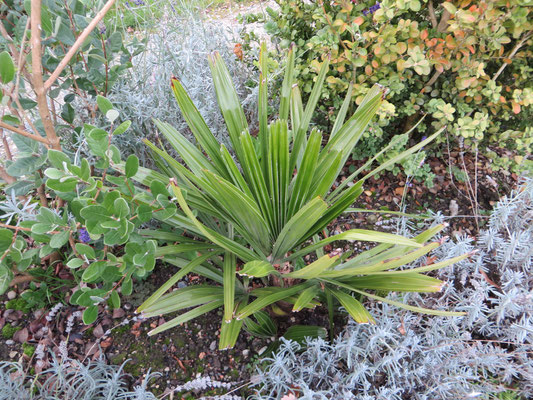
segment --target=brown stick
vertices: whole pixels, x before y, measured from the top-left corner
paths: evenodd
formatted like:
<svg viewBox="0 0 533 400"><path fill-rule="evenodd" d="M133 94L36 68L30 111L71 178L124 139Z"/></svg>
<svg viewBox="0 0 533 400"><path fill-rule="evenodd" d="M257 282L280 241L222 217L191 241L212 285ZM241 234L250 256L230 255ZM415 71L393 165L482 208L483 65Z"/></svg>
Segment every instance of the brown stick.
<svg viewBox="0 0 533 400"><path fill-rule="evenodd" d="M1 132L2 142L5 150L6 156L8 160L12 160L12 155L10 147L3 129L0 129Z"/></svg>
<svg viewBox="0 0 533 400"><path fill-rule="evenodd" d="M41 0L31 0L31 26L32 80L33 88L35 92L39 112L48 141L50 145L53 149L61 151L60 140L55 131L48 106L46 92L43 81L41 57Z"/></svg>
<svg viewBox="0 0 533 400"><path fill-rule="evenodd" d="M0 166L0 178L4 180L6 183L11 184L17 181L16 180L16 179L8 174L4 167Z"/></svg>
<svg viewBox="0 0 533 400"><path fill-rule="evenodd" d="M531 31L524 35L524 36L516 45L512 50L507 57L508 59L512 59L518 51L523 45L532 35L533 34ZM499 69L495 74L492 79L494 82L504 70L507 67L508 63L504 62Z"/></svg>
<svg viewBox="0 0 533 400"><path fill-rule="evenodd" d="M432 0L429 0L428 5L428 9L430 20L434 29L437 29L438 24Z"/></svg>
<svg viewBox="0 0 533 400"><path fill-rule="evenodd" d="M446 10L444 10L439 23L437 27L437 31L439 32L443 32L447 30L448 24L447 23L451 16L451 14Z"/></svg>
<svg viewBox="0 0 533 400"><path fill-rule="evenodd" d="M116 0L109 0L104 6L97 14L90 23L83 31L72 46L48 79L46 81L44 85L44 89L48 90L59 76L64 69L88 36L101 20L113 5ZM32 11L33 9L33 2L41 2L38 0L32 0Z"/></svg>
<svg viewBox="0 0 533 400"><path fill-rule="evenodd" d="M0 121L0 128L1 128L7 129L13 132L32 139L38 141L47 145L50 145L49 140L39 135L36 135L28 132L22 129L15 127L3 122L4 121Z"/></svg>

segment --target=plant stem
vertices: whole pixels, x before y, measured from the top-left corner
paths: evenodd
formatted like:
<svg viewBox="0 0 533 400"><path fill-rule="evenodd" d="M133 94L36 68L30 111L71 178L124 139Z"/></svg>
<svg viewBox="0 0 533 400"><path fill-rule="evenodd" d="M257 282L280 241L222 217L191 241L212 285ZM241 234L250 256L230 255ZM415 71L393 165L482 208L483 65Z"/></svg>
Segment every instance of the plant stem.
<svg viewBox="0 0 533 400"><path fill-rule="evenodd" d="M102 19L109 10L112 7L116 0L109 0L104 6L97 14L89 24L83 31L80 35L48 79L44 82L44 87L47 91L51 87L56 80L88 36ZM40 0L32 0L32 11L33 9L33 3L36 2L40 3ZM32 16L33 19L33 13Z"/></svg>
<svg viewBox="0 0 533 400"><path fill-rule="evenodd" d="M31 40L32 68L32 82L36 97L39 112L49 144L53 149L61 151L60 140L56 133L51 117L47 101L46 90L43 82L41 44L41 0L31 0Z"/></svg>

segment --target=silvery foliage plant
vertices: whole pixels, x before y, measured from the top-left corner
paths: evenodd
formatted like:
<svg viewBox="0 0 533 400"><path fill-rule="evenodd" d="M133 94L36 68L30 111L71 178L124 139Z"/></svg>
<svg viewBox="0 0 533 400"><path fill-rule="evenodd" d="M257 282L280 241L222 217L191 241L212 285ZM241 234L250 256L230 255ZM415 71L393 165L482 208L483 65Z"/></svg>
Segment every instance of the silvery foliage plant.
<svg viewBox="0 0 533 400"><path fill-rule="evenodd" d="M136 386L130 391L124 379L125 375L123 366L108 365L102 360L90 361L85 363L71 359L59 359L54 357L50 367L41 373L37 378L27 374L22 364L15 362L0 362L0 400L110 400L156 400L156 396L146 389L150 380L156 378L159 374L151 374L149 370L141 384Z"/></svg>
<svg viewBox="0 0 533 400"><path fill-rule="evenodd" d="M447 282L441 293L431 298L413 293L402 297L390 293L391 298L427 307L440 307L468 312L465 317L448 318L427 316L404 312L385 304L373 305L377 325L363 325L350 322L342 333L331 344L322 339L308 340L307 347L285 340L278 352L267 360L267 367L259 371L260 386L254 399L278 399L294 390L299 391L299 399L415 400L452 399L492 399L504 392L510 398L533 398L533 276L532 272L533 244L533 179L527 178L518 189L500 200L494 209L486 227L476 239L460 236L440 247L435 255L439 258L451 257L480 249L473 257L440 271L437 277ZM437 214L434 223L442 222L443 217Z"/></svg>
<svg viewBox="0 0 533 400"><path fill-rule="evenodd" d="M117 143L120 149L133 151L145 162L145 157L138 152L148 150L140 141L145 138L158 144L157 130L153 122L154 118L167 122L189 139L195 140L177 105L171 90L171 78L176 77L180 80L209 127L220 143L228 143L228 136L223 118L218 106L216 95L208 64L208 55L216 51L220 53L227 66L249 121L255 121L257 93L250 87L257 87L257 83L250 82L251 73L248 66L237 58L233 51L238 36L227 27L214 21L208 21L193 13L176 14L170 10L168 17L161 20L156 31L149 34L146 50L133 59L133 68L129 71L129 75L115 84L108 98L124 118L132 120L129 136L120 138L123 143Z"/></svg>

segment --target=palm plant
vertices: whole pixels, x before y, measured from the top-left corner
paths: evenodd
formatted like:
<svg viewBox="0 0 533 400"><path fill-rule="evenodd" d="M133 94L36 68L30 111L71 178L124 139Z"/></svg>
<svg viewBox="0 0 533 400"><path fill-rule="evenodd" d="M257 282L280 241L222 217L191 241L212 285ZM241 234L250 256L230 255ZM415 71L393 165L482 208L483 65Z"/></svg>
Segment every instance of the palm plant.
<svg viewBox="0 0 533 400"><path fill-rule="evenodd" d="M278 310L288 304L296 311L326 302L331 308L335 298L357 322L373 324L373 319L360 301L363 296L394 304L410 310L439 315L459 315L457 313L425 309L396 302L366 291L402 291L437 292L443 282L420 273L444 267L468 255L414 269L397 269L439 247L440 242L428 242L443 226L432 228L412 239L396 235L355 228L330 237L322 235L323 229L353 204L362 191L362 185L365 180L424 146L436 137L439 132L398 156L389 160L350 185L386 148L339 185L336 181L348 157L383 100L385 89L377 85L368 93L354 114L345 122L351 96L350 90L327 141L317 129L308 130L328 68L328 60L324 61L305 109L298 88L293 83L294 51L289 52L281 92L278 118L269 124L267 109L267 63L264 45L260 56L259 127L257 137L252 136L226 67L217 53L209 59L219 104L227 126L232 150L218 143L177 78L172 78L172 88L182 113L197 141L198 148L171 126L161 121L154 122L182 158L183 165L164 151L146 140L162 173L140 168L135 180L151 188L152 193L170 194L180 207L174 215L164 214L165 222L188 233L183 235L149 231L148 236L179 242L157 250L165 260L181 269L138 308L146 318L192 308L149 332L153 335L220 307L224 308L219 347L223 349L233 346L246 319L268 307ZM376 241L379 245L352 258L350 253L323 253L325 244L343 240ZM213 282L183 288L165 294L178 280L193 271ZM299 270L295 265L306 255L317 259ZM196 251L199 256L190 261L182 256L187 251Z"/></svg>

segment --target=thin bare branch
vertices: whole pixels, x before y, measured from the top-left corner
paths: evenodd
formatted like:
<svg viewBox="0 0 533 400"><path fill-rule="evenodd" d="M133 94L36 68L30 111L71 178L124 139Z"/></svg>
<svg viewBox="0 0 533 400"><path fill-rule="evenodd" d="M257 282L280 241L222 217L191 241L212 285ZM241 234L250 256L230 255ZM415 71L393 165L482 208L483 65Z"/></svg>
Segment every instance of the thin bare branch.
<svg viewBox="0 0 533 400"><path fill-rule="evenodd" d="M46 90L44 86L43 79L41 57L41 0L31 0L31 33L32 55L32 82L36 97L39 112L48 141L51 147L57 150L61 150L60 141L56 133L51 117L47 101Z"/></svg>
<svg viewBox="0 0 533 400"><path fill-rule="evenodd" d="M3 122L4 121L0 121L0 128L3 128L9 130L13 132L32 139L45 144L49 146L50 144L47 138L43 137L42 136L30 133L20 128L15 127Z"/></svg>
<svg viewBox="0 0 533 400"><path fill-rule="evenodd" d="M97 14L90 23L83 31L72 46L48 79L47 80L44 85L45 89L48 90L53 84L78 50L88 36L97 25L101 21L105 15L114 4L116 0L108 0L104 6ZM39 0L32 0L32 3Z"/></svg>
<svg viewBox="0 0 533 400"><path fill-rule="evenodd" d="M437 31L440 32L445 32L448 27L448 20L450 19L451 15L447 10L444 10L438 25L437 27Z"/></svg>
<svg viewBox="0 0 533 400"><path fill-rule="evenodd" d="M533 33L532 31L528 31L523 37L516 45L511 51L507 57L507 59L511 60L516 54L521 47L523 46L526 41L532 37ZM494 82L504 70L507 67L508 63L504 62L495 74L492 79Z"/></svg>
<svg viewBox="0 0 533 400"><path fill-rule="evenodd" d="M4 180L6 183L11 184L17 181L16 180L16 179L7 173L7 172L4 167L0 166L0 178Z"/></svg>
<svg viewBox="0 0 533 400"><path fill-rule="evenodd" d="M433 2L432 0L429 0L428 4L428 8L429 16L431 22L434 29L437 29L438 23L435 13Z"/></svg>

